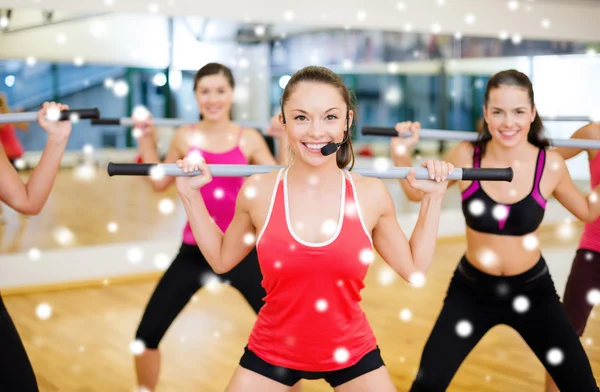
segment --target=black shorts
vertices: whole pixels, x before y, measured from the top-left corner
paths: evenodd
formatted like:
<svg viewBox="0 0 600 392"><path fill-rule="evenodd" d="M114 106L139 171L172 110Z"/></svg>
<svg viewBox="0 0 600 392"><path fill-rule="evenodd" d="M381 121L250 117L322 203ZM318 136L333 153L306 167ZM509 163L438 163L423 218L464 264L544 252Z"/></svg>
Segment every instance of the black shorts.
<svg viewBox="0 0 600 392"><path fill-rule="evenodd" d="M270 379L288 386L293 386L302 379L312 380L323 379L334 388L375 370L385 365L378 347L368 353L357 363L350 367L333 371L314 372L290 369L273 365L263 360L245 346L244 354L239 362L240 366Z"/></svg>

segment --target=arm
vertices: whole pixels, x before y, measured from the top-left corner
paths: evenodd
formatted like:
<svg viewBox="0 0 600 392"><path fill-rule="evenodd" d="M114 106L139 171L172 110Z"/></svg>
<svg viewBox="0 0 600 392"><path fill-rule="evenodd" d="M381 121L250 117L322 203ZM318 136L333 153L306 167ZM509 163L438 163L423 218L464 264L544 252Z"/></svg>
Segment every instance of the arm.
<svg viewBox="0 0 600 392"><path fill-rule="evenodd" d="M398 223L393 201L383 182L379 181L371 188L381 208L381 214L373 231L373 239L375 248L382 257L396 273L409 282L416 272L425 274L432 262L438 233L442 196L438 194L424 194L422 201L418 219L409 242Z"/></svg>
<svg viewBox="0 0 600 392"><path fill-rule="evenodd" d="M453 165L453 167L458 167L463 168L472 166L473 158L473 148L471 142L461 142L454 147L448 154L445 158L445 161ZM457 183L458 183L458 180L448 180L448 188Z"/></svg>
<svg viewBox="0 0 600 392"><path fill-rule="evenodd" d="M275 165L279 164L284 165L288 164L287 158L288 152L287 136L283 135L284 136L279 135L275 136L278 141L278 161L276 161L270 151L265 139L259 131L255 129L246 129L245 134L250 145L251 152L250 153L250 160L251 164L262 165Z"/></svg>
<svg viewBox="0 0 600 392"><path fill-rule="evenodd" d="M390 152L393 165L397 167L412 167L412 160L410 154L410 150L417 143L419 139L420 123L404 122L396 124L395 128L399 135L412 132L412 136L408 137L406 136L392 137L390 140ZM405 195L409 201L417 202L422 200L424 194L419 190L415 189L410 186L406 179L399 179L399 182Z"/></svg>
<svg viewBox="0 0 600 392"><path fill-rule="evenodd" d="M400 184L408 200L414 202L418 202L422 200L423 196L423 192L415 189L410 186L406 179L399 179ZM413 165L411 157L409 152L402 154L394 153L392 150L392 157L393 165L397 167L412 167Z"/></svg>
<svg viewBox="0 0 600 392"><path fill-rule="evenodd" d="M177 188L187 215L193 234L202 253L210 265L217 274L222 274L227 272L237 265L254 247L254 241L248 241L245 237L249 235L253 236L255 231L249 214L251 202L244 194L245 189L241 189L237 196L235 215L224 234L211 217L198 190L201 185L197 187L195 185L189 186L190 182L201 180L209 170L204 162L196 167L204 172L201 176L189 178L177 177ZM242 187L255 186L256 180L251 176Z"/></svg>
<svg viewBox="0 0 600 392"><path fill-rule="evenodd" d="M277 147L277 153L278 163L281 165L289 165L290 154L289 151L289 142L286 134L282 134L281 136L277 138L278 142Z"/></svg>
<svg viewBox="0 0 600 392"><path fill-rule="evenodd" d="M552 170L556 169L557 175L559 178L558 182L553 192L553 196L568 210L577 218L585 222L591 222L596 220L600 214L600 205L598 198L600 190L600 186L595 189L592 194L587 197L576 187L570 175L567 167L563 158L555 152L548 152L549 159L547 164L551 165Z"/></svg>
<svg viewBox="0 0 600 392"><path fill-rule="evenodd" d="M16 170L11 165L5 153L4 149L0 147L0 199L12 208L20 213L30 215L38 214L46 202L56 178L67 144L71 129L71 123L67 121L61 122L50 122L44 118L47 108L51 106L68 110L68 106L44 103L43 109L38 112L38 121L48 134L48 139L39 162L25 185Z"/></svg>
<svg viewBox="0 0 600 392"><path fill-rule="evenodd" d="M145 130L140 138L138 138L138 144L143 162L148 163L174 163L183 156L180 147L184 141L184 132L183 128L178 129L172 140L169 150L163 162L161 162L157 152L155 137L156 132L155 127L151 126L146 130ZM166 176L161 179L155 179L149 178L148 180L155 191L160 192L165 190L174 182L174 177L170 176Z"/></svg>
<svg viewBox="0 0 600 392"><path fill-rule="evenodd" d="M571 139L600 139L600 123L589 123L576 131L571 137ZM573 157L585 150L581 148L570 148L560 147L553 150L560 154L565 160Z"/></svg>

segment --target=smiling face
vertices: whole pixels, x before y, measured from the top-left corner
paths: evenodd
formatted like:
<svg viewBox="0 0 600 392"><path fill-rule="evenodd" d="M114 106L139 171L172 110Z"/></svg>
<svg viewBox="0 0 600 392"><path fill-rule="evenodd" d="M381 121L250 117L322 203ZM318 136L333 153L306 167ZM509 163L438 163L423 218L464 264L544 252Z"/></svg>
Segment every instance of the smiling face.
<svg viewBox="0 0 600 392"><path fill-rule="evenodd" d="M319 166L336 160L336 155L324 156L321 152L321 148L331 142L340 143L344 138L344 134L347 128L346 112L351 125L353 113L348 107L338 88L329 84L310 81L302 81L295 85L292 92L284 104L285 125L290 146L296 157L312 166ZM284 118L280 115L282 124Z"/></svg>
<svg viewBox="0 0 600 392"><path fill-rule="evenodd" d="M219 121L229 117L233 101L233 89L227 78L223 74L220 73L204 76L197 81L195 90L195 94L200 112L203 119L211 121Z"/></svg>
<svg viewBox="0 0 600 392"><path fill-rule="evenodd" d="M519 86L501 85L490 90L487 104L483 107L484 117L491 135L494 140L506 147L512 147L527 142L531 124L534 120L536 116L536 110L530 99L527 89Z"/></svg>

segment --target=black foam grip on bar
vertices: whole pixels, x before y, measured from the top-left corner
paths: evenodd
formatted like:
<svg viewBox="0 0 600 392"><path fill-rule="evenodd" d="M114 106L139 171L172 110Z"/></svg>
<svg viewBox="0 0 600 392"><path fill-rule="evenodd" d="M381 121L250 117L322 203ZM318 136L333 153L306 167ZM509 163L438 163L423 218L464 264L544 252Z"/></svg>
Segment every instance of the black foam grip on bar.
<svg viewBox="0 0 600 392"><path fill-rule="evenodd" d="M139 176L148 176L153 166L156 166L156 164L129 164L125 163L115 164L111 162L107 166L108 176L118 175Z"/></svg>
<svg viewBox="0 0 600 392"><path fill-rule="evenodd" d="M100 119L95 119L91 121L91 124L94 125L120 125L120 119L118 118L104 118Z"/></svg>
<svg viewBox="0 0 600 392"><path fill-rule="evenodd" d="M100 113L99 109L95 108L91 108L89 109L83 109L69 110L61 111L59 120L62 121L70 120L71 115L75 115L80 119L97 119L100 117Z"/></svg>
<svg viewBox="0 0 600 392"><path fill-rule="evenodd" d="M367 126L362 128L362 134L365 135L381 136L396 137L398 136L398 132L394 128L388 127L377 127Z"/></svg>
<svg viewBox="0 0 600 392"><path fill-rule="evenodd" d="M462 168L462 180L467 181L501 181L512 182L513 177L514 173L512 168L508 167L509 168Z"/></svg>

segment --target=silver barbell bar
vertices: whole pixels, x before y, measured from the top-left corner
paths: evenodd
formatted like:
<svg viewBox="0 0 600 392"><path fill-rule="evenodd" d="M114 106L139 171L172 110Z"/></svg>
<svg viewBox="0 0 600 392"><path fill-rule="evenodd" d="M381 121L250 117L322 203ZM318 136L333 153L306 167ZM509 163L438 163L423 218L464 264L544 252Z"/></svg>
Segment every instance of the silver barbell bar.
<svg viewBox="0 0 600 392"><path fill-rule="evenodd" d="M201 174L201 171L185 172L175 164L151 164L117 163L109 162L107 169L109 176L150 176L154 177L173 176L195 176ZM451 180L480 181L504 181L511 182L514 174L512 168L455 168L447 178ZM263 174L275 171L287 166L251 165L238 165L210 164L209 168L213 177L245 177L257 174ZM416 179L430 179L427 168L393 167L383 170L364 168L356 168L351 171L365 176L386 179L398 179L405 178L411 170L415 169Z"/></svg>
<svg viewBox="0 0 600 392"><path fill-rule="evenodd" d="M425 140L467 141L472 142L478 140L478 133L474 132L445 130L420 129L419 134L419 138ZM600 150L600 140L576 139L549 139L550 144L555 147L575 148L586 149L596 149ZM404 133L399 135L395 128L391 127L379 127L367 126L362 128L362 134L366 135L396 137L409 137L413 134L410 132Z"/></svg>

